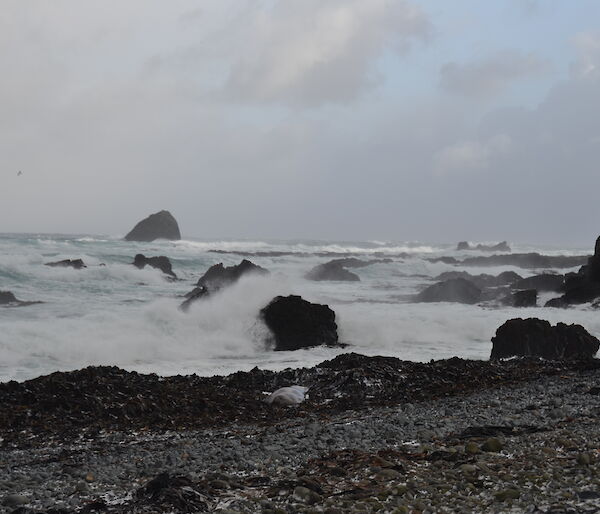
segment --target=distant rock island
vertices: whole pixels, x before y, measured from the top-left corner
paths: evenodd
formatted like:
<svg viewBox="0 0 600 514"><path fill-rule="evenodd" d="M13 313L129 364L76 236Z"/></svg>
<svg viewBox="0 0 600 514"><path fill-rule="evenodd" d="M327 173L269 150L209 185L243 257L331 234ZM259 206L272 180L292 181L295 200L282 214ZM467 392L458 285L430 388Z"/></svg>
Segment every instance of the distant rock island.
<svg viewBox="0 0 600 514"><path fill-rule="evenodd" d="M181 239L178 223L169 211L163 210L162 211L152 214L135 225L135 227L125 236L125 240L129 241L150 242L157 239L176 240Z"/></svg>
<svg viewBox="0 0 600 514"><path fill-rule="evenodd" d="M472 246L466 241L460 241L457 246L457 251L469 250L490 251L496 251L511 252L511 249L506 241L503 241L499 243L494 245L490 245L478 244L476 246Z"/></svg>

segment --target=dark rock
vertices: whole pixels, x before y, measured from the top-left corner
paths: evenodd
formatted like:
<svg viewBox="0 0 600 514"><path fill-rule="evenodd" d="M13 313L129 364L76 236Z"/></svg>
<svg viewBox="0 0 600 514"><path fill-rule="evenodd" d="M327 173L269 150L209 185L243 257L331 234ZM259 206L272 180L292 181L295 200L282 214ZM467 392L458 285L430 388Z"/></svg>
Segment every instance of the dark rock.
<svg viewBox="0 0 600 514"><path fill-rule="evenodd" d="M140 269L142 269L147 265L160 270L164 273L176 279L177 278L176 274L172 270L172 266L170 260L165 256L161 256L147 257L142 254L137 254L134 258L133 265Z"/></svg>
<svg viewBox="0 0 600 514"><path fill-rule="evenodd" d="M525 254L503 254L487 256L477 256L465 258L460 264L467 266L515 266L526 269L547 268L570 268L583 265L587 262L588 256L552 256L542 255L538 253L527 253Z"/></svg>
<svg viewBox="0 0 600 514"><path fill-rule="evenodd" d="M340 258L331 260L328 264L337 264L345 268L360 268L380 263L390 263L394 261L390 258L363 260L352 257L346 258Z"/></svg>
<svg viewBox="0 0 600 514"><path fill-rule="evenodd" d="M494 251L511 252L511 249L506 241L503 241L497 244L493 245L487 245L479 244L475 246L471 246L468 242L464 241L460 241L457 246L457 251L471 250L488 251Z"/></svg>
<svg viewBox="0 0 600 514"><path fill-rule="evenodd" d="M459 260L453 257L446 256L443 256L439 257L427 258L426 260L433 263L441 262L447 264L453 265L457 264L461 264Z"/></svg>
<svg viewBox="0 0 600 514"><path fill-rule="evenodd" d="M17 299L12 292L8 291L0 291L0 305L3 306L10 307L25 306L43 303L38 301L22 301Z"/></svg>
<svg viewBox="0 0 600 514"><path fill-rule="evenodd" d="M291 295L286 297L279 296L275 298L264 308L260 312L262 318L273 335L275 350L294 350L322 345L335 346L340 346L338 342L337 325L335 321L335 313L326 305L310 303L299 296Z"/></svg>
<svg viewBox="0 0 600 514"><path fill-rule="evenodd" d="M87 267L81 259L76 259L72 260L70 259L66 259L60 261L45 263L46 266L55 267L71 267L75 269L81 269Z"/></svg>
<svg viewBox="0 0 600 514"><path fill-rule="evenodd" d="M223 288L236 282L244 275L252 274L267 275L269 271L245 259L237 265L226 267L221 263L211 266L206 272L198 281L195 288L185 295L186 299L179 307L186 311L192 303L201 298L205 298Z"/></svg>
<svg viewBox="0 0 600 514"><path fill-rule="evenodd" d="M463 278L457 278L438 283L428 287L416 296L416 301L421 302L455 302L469 304L474 304L480 301L481 297L481 290L471 282Z"/></svg>
<svg viewBox="0 0 600 514"><path fill-rule="evenodd" d="M522 278L521 276L514 272L510 271L504 272L496 276L486 274L472 275L465 271L450 271L439 274L434 280L441 281L458 278L462 278L471 282L481 289L502 286L511 284Z"/></svg>
<svg viewBox="0 0 600 514"><path fill-rule="evenodd" d="M135 227L125 236L125 240L130 241L150 242L157 239L176 240L182 239L177 222L170 212L163 210L149 216L135 225Z"/></svg>
<svg viewBox="0 0 600 514"><path fill-rule="evenodd" d="M534 289L527 289L514 292L510 296L510 305L514 307L533 307L537 306L537 291Z"/></svg>
<svg viewBox="0 0 600 514"><path fill-rule="evenodd" d="M332 261L327 263L321 264L316 266L305 275L305 279L316 281L360 281L360 277L344 268L342 265L337 262Z"/></svg>
<svg viewBox="0 0 600 514"><path fill-rule="evenodd" d="M562 292L564 285L564 276L555 274L542 274L520 279L512 284L515 289L534 289L541 291Z"/></svg>
<svg viewBox="0 0 600 514"><path fill-rule="evenodd" d="M559 298L554 298L549 300L545 303L544 307L559 308L568 308L568 303L561 297L557 297Z"/></svg>
<svg viewBox="0 0 600 514"><path fill-rule="evenodd" d="M580 325L559 323L555 326L551 326L549 322L535 318L524 319L519 318L509 320L496 330L496 334L492 339L493 346L490 358L495 359L506 358L516 356L532 356L555 360L564 359L590 359L598 350L600 343L597 338L591 335Z"/></svg>

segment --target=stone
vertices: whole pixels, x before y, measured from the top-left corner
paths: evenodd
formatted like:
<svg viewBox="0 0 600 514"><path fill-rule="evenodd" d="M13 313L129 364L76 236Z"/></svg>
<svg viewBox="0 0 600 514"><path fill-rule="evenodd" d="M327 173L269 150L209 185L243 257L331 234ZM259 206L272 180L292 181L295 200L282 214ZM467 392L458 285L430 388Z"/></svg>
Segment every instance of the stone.
<svg viewBox="0 0 600 514"><path fill-rule="evenodd" d="M294 490L293 495L296 500L309 505L313 505L320 502L323 498L318 493L307 488L302 486L297 486Z"/></svg>
<svg viewBox="0 0 600 514"><path fill-rule="evenodd" d="M481 445L481 450L487 452L499 452L503 449L503 445L499 439L495 438L489 438Z"/></svg>
<svg viewBox="0 0 600 514"><path fill-rule="evenodd" d="M172 265L169 259L165 256L161 256L147 257L142 254L138 254L134 257L134 261L132 264L138 268L143 269L147 265L159 270L173 278L177 278L176 274L172 270Z"/></svg>
<svg viewBox="0 0 600 514"><path fill-rule="evenodd" d="M458 243L456 250L458 251L471 250L486 251L490 251L511 252L511 249L506 241L503 241L494 245L489 245L479 244L472 246L466 241L462 241Z"/></svg>
<svg viewBox="0 0 600 514"><path fill-rule="evenodd" d="M493 345L490 360L519 356L531 356L554 360L567 359L591 359L596 353L600 346L600 341L585 330L582 326L574 324L570 325L559 323L555 326L551 326L549 322L535 318L522 319L517 318L509 320L496 330L496 334L492 339Z"/></svg>
<svg viewBox="0 0 600 514"><path fill-rule="evenodd" d="M12 292L8 291L0 291L0 306L10 307L25 306L43 303L38 301L22 301L16 298Z"/></svg>
<svg viewBox="0 0 600 514"><path fill-rule="evenodd" d="M465 448L465 453L469 454L470 455L474 455L480 453L480 449L477 443L471 441L471 442L466 443Z"/></svg>
<svg viewBox="0 0 600 514"><path fill-rule="evenodd" d="M82 259L75 259L73 260L69 259L65 259L60 261L52 262L45 263L46 266L53 267L71 267L78 270L88 267L84 263Z"/></svg>
<svg viewBox="0 0 600 514"><path fill-rule="evenodd" d="M515 500L520 498L520 491L516 489L511 488L496 493L494 494L495 500L503 502L509 500Z"/></svg>
<svg viewBox="0 0 600 514"><path fill-rule="evenodd" d="M533 307L537 306L537 291L534 289L527 289L514 292L506 298L505 297L504 304L519 308L529 307Z"/></svg>
<svg viewBox="0 0 600 514"><path fill-rule="evenodd" d="M400 474L401 473L394 469L389 468L387 469L383 469L376 474L376 478L381 481L389 481L397 479L400 475Z"/></svg>
<svg viewBox="0 0 600 514"><path fill-rule="evenodd" d="M28 504L30 500L27 496L20 494L9 494L3 498L2 505L9 507L17 507L23 505Z"/></svg>
<svg viewBox="0 0 600 514"><path fill-rule="evenodd" d="M577 462L579 465L586 466L591 464L592 460L591 455L588 453L580 453L577 457Z"/></svg>
<svg viewBox="0 0 600 514"><path fill-rule="evenodd" d="M157 239L176 240L181 240L181 235L178 223L169 211L163 210L149 216L136 224L134 228L124 237L126 241L151 242Z"/></svg>
<svg viewBox="0 0 600 514"><path fill-rule="evenodd" d="M416 302L452 302L468 304L474 304L480 301L481 297L481 290L471 282L463 278L457 278L438 283L428 287L416 296Z"/></svg>
<svg viewBox="0 0 600 514"><path fill-rule="evenodd" d="M310 303L299 296L292 295L285 297L279 296L275 298L265 307L260 312L261 317L271 332L275 350L294 350L322 345L333 346L339 346L335 313L326 305Z"/></svg>
<svg viewBox="0 0 600 514"><path fill-rule="evenodd" d="M547 274L536 275L515 281L512 285L515 289L534 289L538 291L551 292L563 292L565 278L564 275L545 273Z"/></svg>
<svg viewBox="0 0 600 514"><path fill-rule="evenodd" d="M305 275L306 279L314 281L354 281L352 282L360 281L360 277L344 268L340 263L334 261L322 264L316 266Z"/></svg>

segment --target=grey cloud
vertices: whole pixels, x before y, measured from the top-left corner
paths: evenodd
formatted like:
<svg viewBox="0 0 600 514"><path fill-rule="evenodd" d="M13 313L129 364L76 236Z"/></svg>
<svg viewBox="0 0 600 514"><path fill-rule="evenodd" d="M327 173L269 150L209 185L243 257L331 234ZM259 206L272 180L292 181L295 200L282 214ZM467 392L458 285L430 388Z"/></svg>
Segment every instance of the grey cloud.
<svg viewBox="0 0 600 514"><path fill-rule="evenodd" d="M302 105L317 105L328 102L347 102L378 81L373 68L374 61L387 49L398 51L406 50L410 40L427 37L430 29L429 21L420 9L407 1L369 0L333 0L326 2L319 0L278 0L272 9L258 10L249 24L241 55L234 63L226 87L226 93L231 98L245 101L274 102Z"/></svg>
<svg viewBox="0 0 600 514"><path fill-rule="evenodd" d="M440 69L440 85L446 90L452 93L469 97L489 97L501 92L510 85L513 81L539 75L548 69L548 63L531 54L523 54L517 51L511 51L507 50L477 61L465 64L461 64L454 62L448 62Z"/></svg>

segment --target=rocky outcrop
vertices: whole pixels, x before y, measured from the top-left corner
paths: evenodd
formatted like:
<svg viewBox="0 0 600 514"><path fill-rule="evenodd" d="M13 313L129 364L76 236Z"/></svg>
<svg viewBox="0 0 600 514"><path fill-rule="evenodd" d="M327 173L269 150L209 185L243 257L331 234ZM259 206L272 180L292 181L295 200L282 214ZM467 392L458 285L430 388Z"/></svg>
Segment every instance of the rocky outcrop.
<svg viewBox="0 0 600 514"><path fill-rule="evenodd" d="M38 301L24 301L18 300L12 292L8 291L0 291L0 306L9 307L25 306L43 303Z"/></svg>
<svg viewBox="0 0 600 514"><path fill-rule="evenodd" d="M269 271L245 259L237 265L226 267L221 263L211 266L198 281L195 288L185 295L186 300L179 307L186 311L191 304L198 299L205 298L223 288L236 282L244 275L252 274L267 275Z"/></svg>
<svg viewBox="0 0 600 514"><path fill-rule="evenodd" d="M519 356L531 356L554 360L569 359L590 359L595 355L600 346L600 341L585 330L582 326L574 324L570 325L559 323L555 326L551 326L549 322L535 318L523 319L517 318L509 320L496 330L496 334L492 339L493 346L490 359L498 359Z"/></svg>
<svg viewBox="0 0 600 514"><path fill-rule="evenodd" d="M160 270L165 274L175 279L177 278L176 274L172 270L172 265L169 259L165 256L161 256L147 257L142 254L138 254L134 257L134 261L132 264L138 268L143 269L147 265Z"/></svg>
<svg viewBox="0 0 600 514"><path fill-rule="evenodd" d="M441 281L458 278L462 278L471 282L481 289L510 285L523 278L516 273L511 271L502 272L497 276L486 274L473 275L465 271L449 271L436 276L434 280Z"/></svg>
<svg viewBox="0 0 600 514"><path fill-rule="evenodd" d="M556 292L562 292L564 287L564 275L552 274L542 274L520 279L516 281L512 284L515 289L535 289L539 291Z"/></svg>
<svg viewBox="0 0 600 514"><path fill-rule="evenodd" d="M467 241L460 241L457 246L457 251L471 250L486 251L490 251L511 252L511 249L506 241L503 241L497 244L493 245L487 245L479 244L475 246L471 246Z"/></svg>
<svg viewBox="0 0 600 514"><path fill-rule="evenodd" d="M468 257L459 262L466 266L515 266L526 269L547 268L570 268L583 265L587 262L588 256L554 256L542 255L538 253L526 253L524 254L503 254L487 256L480 256Z"/></svg>
<svg viewBox="0 0 600 514"><path fill-rule="evenodd" d="M533 289L525 289L513 292L504 297L501 302L504 305L508 306L521 308L526 307L537 307L537 290Z"/></svg>
<svg viewBox="0 0 600 514"><path fill-rule="evenodd" d="M73 259L75 260L68 259L58 261L45 263L46 266L53 267L71 267L77 270L88 267L84 263L82 259Z"/></svg>
<svg viewBox="0 0 600 514"><path fill-rule="evenodd" d="M305 275L306 279L314 281L360 281L360 277L344 268L340 263L333 261L322 264L316 266Z"/></svg>
<svg viewBox="0 0 600 514"><path fill-rule="evenodd" d="M594 255L588 259L588 262L579 269L577 273L569 273L565 276L563 289L564 293L561 297L553 299L545 304L549 307L566 307L570 305L586 303L593 301L600 297L600 236L596 241Z"/></svg>
<svg viewBox="0 0 600 514"><path fill-rule="evenodd" d="M310 303L299 296L291 295L286 297L280 296L275 298L265 307L260 312L261 317L273 335L274 350L295 350L323 345L332 346L339 346L337 328L334 311L325 305Z"/></svg>
<svg viewBox="0 0 600 514"><path fill-rule="evenodd" d="M430 286L417 295L416 302L453 302L469 304L475 304L481 300L481 289L468 280L461 278L454 278Z"/></svg>
<svg viewBox="0 0 600 514"><path fill-rule="evenodd" d="M125 236L125 240L129 241L150 242L157 239L176 240L182 239L178 224L169 211L163 210L149 216L135 225L135 227Z"/></svg>

